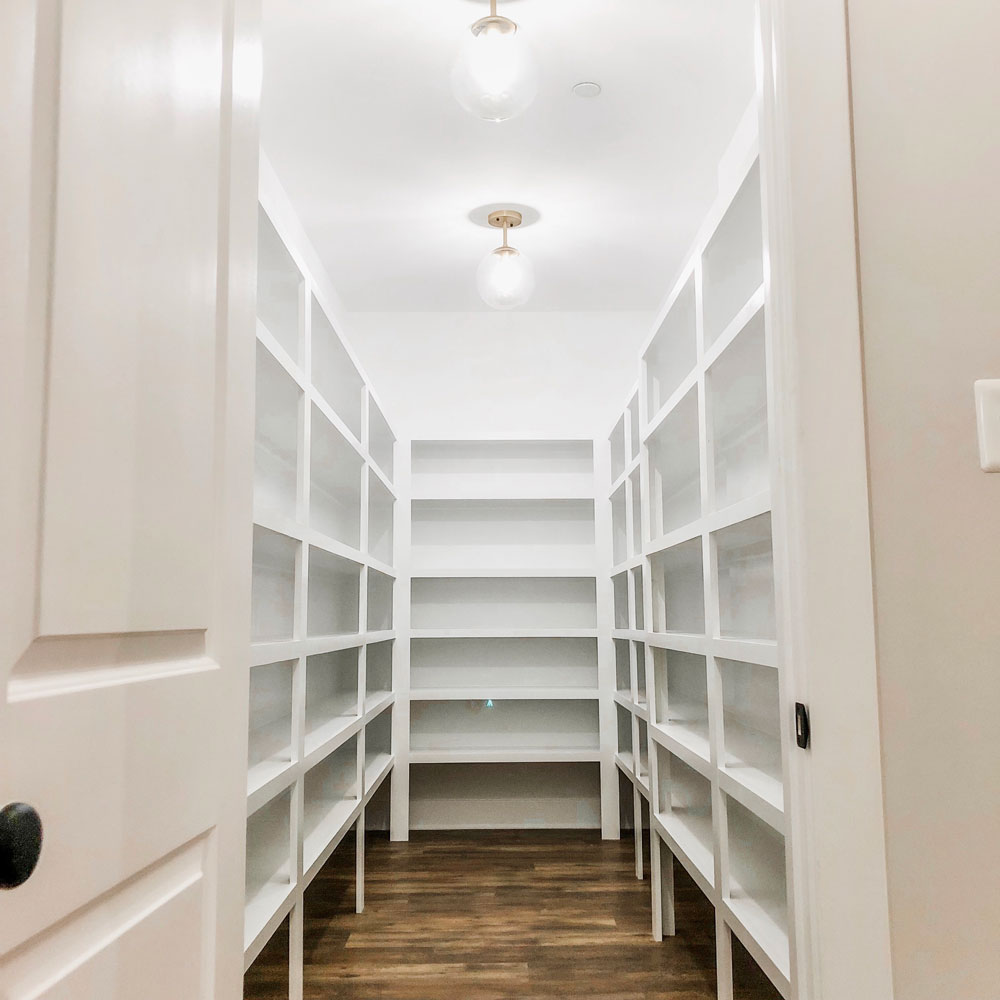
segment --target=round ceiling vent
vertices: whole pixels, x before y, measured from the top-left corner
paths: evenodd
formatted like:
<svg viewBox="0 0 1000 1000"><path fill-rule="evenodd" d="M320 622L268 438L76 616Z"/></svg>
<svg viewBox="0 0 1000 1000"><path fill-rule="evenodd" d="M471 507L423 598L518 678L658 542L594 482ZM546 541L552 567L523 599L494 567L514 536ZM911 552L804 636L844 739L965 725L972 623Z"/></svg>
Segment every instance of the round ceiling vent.
<svg viewBox="0 0 1000 1000"><path fill-rule="evenodd" d="M582 98L594 98L600 95L602 88L598 83L589 81L584 81L573 86L572 90L575 95Z"/></svg>

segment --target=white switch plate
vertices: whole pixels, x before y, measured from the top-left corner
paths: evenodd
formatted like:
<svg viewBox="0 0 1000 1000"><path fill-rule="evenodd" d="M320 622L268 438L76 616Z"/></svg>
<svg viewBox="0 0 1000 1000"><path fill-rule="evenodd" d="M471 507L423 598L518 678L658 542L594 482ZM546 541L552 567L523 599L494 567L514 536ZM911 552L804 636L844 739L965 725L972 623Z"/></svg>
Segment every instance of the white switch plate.
<svg viewBox="0 0 1000 1000"><path fill-rule="evenodd" d="M1000 378L975 381L975 395L981 467L986 472L1000 472Z"/></svg>

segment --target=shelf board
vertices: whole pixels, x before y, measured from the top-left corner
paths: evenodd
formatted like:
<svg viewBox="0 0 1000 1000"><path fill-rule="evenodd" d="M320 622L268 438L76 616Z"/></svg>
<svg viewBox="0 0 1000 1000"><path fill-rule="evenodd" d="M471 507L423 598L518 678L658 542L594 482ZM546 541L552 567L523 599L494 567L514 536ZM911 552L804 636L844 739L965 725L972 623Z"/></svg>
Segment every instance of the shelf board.
<svg viewBox="0 0 1000 1000"><path fill-rule="evenodd" d="M370 555L367 558L367 563L370 568L375 570L380 573L391 578L396 579L397 573L393 567Z"/></svg>
<svg viewBox="0 0 1000 1000"><path fill-rule="evenodd" d="M315 529L309 528L303 534L303 540L313 547L337 556L361 566L365 565L370 559L358 548L351 546Z"/></svg>
<svg viewBox="0 0 1000 1000"><path fill-rule="evenodd" d="M256 337L257 341L273 359L304 392L308 386L303 371L273 336L259 317L256 321Z"/></svg>
<svg viewBox="0 0 1000 1000"><path fill-rule="evenodd" d="M643 553L647 558L699 537L703 534L703 519L700 517L695 520L675 528L644 544Z"/></svg>
<svg viewBox="0 0 1000 1000"><path fill-rule="evenodd" d="M700 366L696 365L692 370L687 373L662 406L650 419L645 428L642 429L641 438L642 444L648 444L649 438L653 436L671 414L697 384L700 374Z"/></svg>
<svg viewBox="0 0 1000 1000"><path fill-rule="evenodd" d="M320 739L308 743L303 763L304 770L309 770L339 748L361 730L364 723L363 717L355 716L350 718L346 718L343 725L335 725L336 720L332 720L328 729L324 728Z"/></svg>
<svg viewBox="0 0 1000 1000"><path fill-rule="evenodd" d="M611 571L611 576L618 576L630 570L642 567L644 556L643 552L633 554L628 558L619 564L613 567Z"/></svg>
<svg viewBox="0 0 1000 1000"><path fill-rule="evenodd" d="M307 706L305 745L305 754L308 759L319 748L336 740L339 735L353 726L359 720L358 699L356 695L352 697L337 697L326 699L311 707Z"/></svg>
<svg viewBox="0 0 1000 1000"><path fill-rule="evenodd" d="M267 942L291 905L295 886L289 882L270 881L252 897L246 900L244 911L244 957L245 967L249 967Z"/></svg>
<svg viewBox="0 0 1000 1000"><path fill-rule="evenodd" d="M704 841L691 827L672 812L654 814L669 847L710 898L714 898L714 857L712 848L705 845ZM709 840L711 840L711 830L709 830Z"/></svg>
<svg viewBox="0 0 1000 1000"><path fill-rule="evenodd" d="M387 753L382 752L370 755L366 754L365 760L364 779L365 797L366 801L375 793L394 765L394 755Z"/></svg>
<svg viewBox="0 0 1000 1000"><path fill-rule="evenodd" d="M366 694L365 703L365 724L370 722L388 708L394 704L395 700L395 693L391 691L377 691Z"/></svg>
<svg viewBox="0 0 1000 1000"><path fill-rule="evenodd" d="M706 370L714 364L730 345L750 324L759 311L765 308L765 288L762 283L751 295L735 316L706 350L701 364Z"/></svg>
<svg viewBox="0 0 1000 1000"><path fill-rule="evenodd" d="M721 638L717 637L709 640L708 644L711 654L720 658L746 662L762 666L777 668L779 664L777 641L771 640L748 640L732 638Z"/></svg>
<svg viewBox="0 0 1000 1000"><path fill-rule="evenodd" d="M301 541L308 529L296 519L272 508L259 506L255 504L253 514L253 524L289 538Z"/></svg>
<svg viewBox="0 0 1000 1000"><path fill-rule="evenodd" d="M294 782L297 771L297 762L290 760L277 767L265 769L260 765L248 771L247 790L247 816L251 815Z"/></svg>
<svg viewBox="0 0 1000 1000"><path fill-rule="evenodd" d="M648 770L640 775L634 768L634 756L631 751L622 751L615 754L615 764L626 776L643 797L651 802L650 781Z"/></svg>
<svg viewBox="0 0 1000 1000"><path fill-rule="evenodd" d="M638 718L648 723L649 719L648 705L640 705L632 701L630 692L615 691L614 694L614 701L626 709Z"/></svg>
<svg viewBox="0 0 1000 1000"><path fill-rule="evenodd" d="M629 458L626 462L625 469L613 482L609 492L609 497L613 495L629 477L639 466L639 454Z"/></svg>
<svg viewBox="0 0 1000 1000"><path fill-rule="evenodd" d="M520 763L543 762L596 762L601 760L601 752L599 748L540 748L518 747L479 747L475 748L417 749L410 751L410 763Z"/></svg>
<svg viewBox="0 0 1000 1000"><path fill-rule="evenodd" d="M742 522L770 512L772 508L772 500L770 490L765 490L751 496L738 501L705 516L702 520L703 531L711 533L734 526Z"/></svg>
<svg viewBox="0 0 1000 1000"><path fill-rule="evenodd" d="M303 524L297 520L286 515L268 508L254 507L253 524L337 556L359 565L373 565L387 575L395 576L394 570L365 554L359 549Z"/></svg>
<svg viewBox="0 0 1000 1000"><path fill-rule="evenodd" d="M377 477L394 498L398 500L398 496L392 481L381 468L377 461L369 454L367 458L367 463L369 468Z"/></svg>
<svg viewBox="0 0 1000 1000"><path fill-rule="evenodd" d="M351 813L343 822L335 834L320 851L311 864L304 868L303 885L307 887L321 869L338 846L348 831L355 823L359 819L363 805L363 799L346 800L352 802L354 807Z"/></svg>
<svg viewBox="0 0 1000 1000"><path fill-rule="evenodd" d="M639 642L645 642L648 634L645 630L631 629L626 629L612 628L612 637L616 639L621 639Z"/></svg>
<svg viewBox="0 0 1000 1000"><path fill-rule="evenodd" d="M635 776L634 756L631 750L620 750L615 752L615 762L618 767L624 771L630 779L634 780Z"/></svg>
<svg viewBox="0 0 1000 1000"><path fill-rule="evenodd" d="M674 632L662 632L646 631L644 635L644 640L648 645L663 649L706 655L709 651L710 640L702 634Z"/></svg>
<svg viewBox="0 0 1000 1000"><path fill-rule="evenodd" d="M292 720L290 715L250 730L249 741L260 753L267 749L266 756L248 769L247 776L248 795L275 778L293 765L295 756L291 740Z"/></svg>
<svg viewBox="0 0 1000 1000"><path fill-rule="evenodd" d="M648 772L635 774L635 784L641 795L651 804L650 776Z"/></svg>
<svg viewBox="0 0 1000 1000"><path fill-rule="evenodd" d="M711 779L712 771L708 724L707 718L702 724L686 723L650 724L650 734L655 741L707 778Z"/></svg>
<svg viewBox="0 0 1000 1000"><path fill-rule="evenodd" d="M479 578L485 579L498 578L576 578L595 579L600 575L595 567L559 567L555 566L511 567L461 567L423 568L419 566L412 566L410 576L415 579Z"/></svg>
<svg viewBox="0 0 1000 1000"><path fill-rule="evenodd" d="M321 412L336 429L363 461L367 461L368 456L362 444L338 413L333 409L319 390L314 386L308 386L306 390L309 399Z"/></svg>
<svg viewBox="0 0 1000 1000"><path fill-rule="evenodd" d="M753 900L746 896L722 899L723 918L755 959L779 991L785 996L789 995L790 964L790 951L787 931L768 911Z"/></svg>
<svg viewBox="0 0 1000 1000"><path fill-rule="evenodd" d="M292 639L269 642L252 643L250 653L250 666L259 666L357 647L371 640L372 633L350 633L350 634Z"/></svg>
<svg viewBox="0 0 1000 1000"><path fill-rule="evenodd" d="M783 789L781 783L773 777L755 768L746 766L734 767L730 764L719 770L719 787L731 797L738 801L779 833L784 834L786 825L783 804Z"/></svg>
<svg viewBox="0 0 1000 1000"><path fill-rule="evenodd" d="M410 701L447 701L451 700L480 701L490 700L497 701L515 700L519 701L536 700L598 700L601 694L597 688L547 687L527 687L463 688L441 688L411 689Z"/></svg>
<svg viewBox="0 0 1000 1000"><path fill-rule="evenodd" d="M481 638L598 638L598 630L586 628L564 628L560 629L532 628L458 628L456 629L412 629L410 633L412 639Z"/></svg>
<svg viewBox="0 0 1000 1000"><path fill-rule="evenodd" d="M311 868L323 851L332 841L340 839L344 832L353 823L355 811L359 804L359 799L351 798L332 803L314 829L303 837L303 862L305 870Z"/></svg>
<svg viewBox="0 0 1000 1000"><path fill-rule="evenodd" d="M279 778L295 765L292 759L291 746L288 750L289 756L287 760L279 760L269 759L256 764L247 771L247 791L248 797L252 795L267 784Z"/></svg>

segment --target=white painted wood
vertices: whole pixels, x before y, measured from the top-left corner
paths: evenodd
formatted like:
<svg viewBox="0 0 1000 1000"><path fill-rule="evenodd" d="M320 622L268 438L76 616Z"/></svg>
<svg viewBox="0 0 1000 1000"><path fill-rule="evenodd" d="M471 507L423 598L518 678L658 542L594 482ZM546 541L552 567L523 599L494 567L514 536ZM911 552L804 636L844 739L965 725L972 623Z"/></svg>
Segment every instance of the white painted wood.
<svg viewBox="0 0 1000 1000"><path fill-rule="evenodd" d="M494 808L476 804L483 791L470 777L477 766L491 781L500 773L496 765L508 765L516 794L508 799L511 815L497 818L500 825L589 825L597 814L606 835L617 832L613 745L603 734L610 703L601 693L600 678L609 667L610 635L597 627L609 598L599 566L610 566L611 554L602 547L609 528L602 505L595 505L595 483L608 480L607 459L593 441L496 440L412 441L410 451L412 514L408 526L410 659L407 737L413 794L408 805L421 829L437 825L432 803L440 805L440 823L448 828L481 827ZM583 793L574 819L552 796L552 768L563 763ZM599 764L599 782L583 781L578 765ZM538 776L537 798L532 805L532 775ZM441 780L456 781L454 789L440 788Z"/></svg>
<svg viewBox="0 0 1000 1000"><path fill-rule="evenodd" d="M393 565L400 538L392 430L339 330L339 320L326 303L336 303L275 177L264 162L260 190L261 269L258 290L257 460L251 665L252 741L246 800L247 882L243 963L248 967L290 912L289 995L300 999L303 988L303 909L305 889L353 826L357 845L356 908L363 911L366 808L394 767L393 737L398 671L396 618L400 585Z"/></svg>
<svg viewBox="0 0 1000 1000"><path fill-rule="evenodd" d="M653 839L653 937L673 929L672 884L663 851L678 858L716 907L719 997L733 997L731 934L736 934L784 997L806 997L796 971L809 943L796 933L793 874L804 866L793 837L804 821L791 825L786 815L791 738L789 684L781 651L786 632L776 579L787 567L774 561L773 487L783 473L779 452L767 306L770 285L762 284L764 237L754 108L750 108L720 169L721 192L641 359L638 418L643 423L639 467L641 560L634 569L613 568L611 581L616 595L613 636L619 661L631 664L631 682L613 695L619 715L619 766L632 782L635 802L642 798L642 750L648 740ZM633 536L632 478L623 472L611 486L611 510L621 509L626 543ZM637 674L640 661L650 670L645 686ZM627 430L634 408L630 400L622 419ZM640 595L644 612L641 626L637 614ZM644 685L649 705L641 705Z"/></svg>
<svg viewBox="0 0 1000 1000"><path fill-rule="evenodd" d="M28 883L3 895L0 923L0 992L9 997L206 998L233 1000L240 995L240 927L247 687L241 659L249 622L249 532L252 474L253 254L257 84L253 71L257 32L252 4L152 2L129 10L99 0L67 6L14 1L0 11L0 58L3 62L0 269L3 350L0 447L5 471L0 537L3 626L0 630L0 796L34 804L46 829L40 864Z"/></svg>
<svg viewBox="0 0 1000 1000"><path fill-rule="evenodd" d="M868 484L864 422L847 29L844 6L835 2L800 3L760 0L761 141L765 239L768 247L768 296L773 447L782 465L774 502L777 597L783 647L783 733L793 725L788 705L796 700L810 703L815 737L808 755L793 751L784 757L791 844L796 845L790 903L799 946L794 950L792 976L800 996L812 1000L848 996L873 1000L893 997L877 699ZM842 809L843 789L850 788L851 809Z"/></svg>

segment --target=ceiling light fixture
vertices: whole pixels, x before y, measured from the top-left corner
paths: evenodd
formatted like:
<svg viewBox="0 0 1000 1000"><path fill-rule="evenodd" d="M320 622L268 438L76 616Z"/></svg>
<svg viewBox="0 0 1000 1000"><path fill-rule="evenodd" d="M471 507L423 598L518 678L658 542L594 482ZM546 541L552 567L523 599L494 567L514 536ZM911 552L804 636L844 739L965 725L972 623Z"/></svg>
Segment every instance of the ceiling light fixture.
<svg viewBox="0 0 1000 1000"><path fill-rule="evenodd" d="M503 229L503 241L501 246L494 250L483 259L477 271L477 287L480 295L485 303L495 309L508 310L524 304L530 298L535 286L534 270L530 260L518 250L508 245L508 229L522 224L522 213L511 209L503 209L489 213L488 220L490 226Z"/></svg>
<svg viewBox="0 0 1000 1000"><path fill-rule="evenodd" d="M517 24L508 18L496 15L496 0L490 0L490 14L471 25L471 35L464 43L452 71L451 82L454 97L466 110L484 120L498 122L508 120L523 112L535 98L537 91L537 71L531 47L520 35Z"/></svg>

